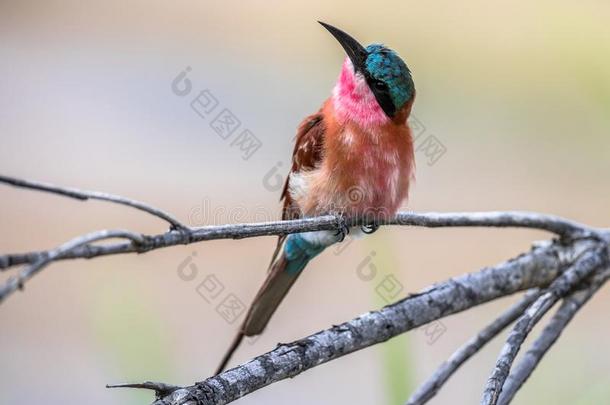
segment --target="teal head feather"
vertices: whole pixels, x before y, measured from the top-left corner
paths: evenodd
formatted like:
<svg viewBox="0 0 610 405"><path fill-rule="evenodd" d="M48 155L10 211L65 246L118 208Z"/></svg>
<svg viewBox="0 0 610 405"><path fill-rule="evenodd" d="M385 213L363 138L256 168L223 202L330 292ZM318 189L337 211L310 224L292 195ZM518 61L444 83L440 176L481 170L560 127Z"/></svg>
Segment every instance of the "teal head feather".
<svg viewBox="0 0 610 405"><path fill-rule="evenodd" d="M364 65L365 75L369 76L367 80L374 91L388 94L395 112L403 107L413 96L415 91L413 81L410 70L405 63L396 52L380 44L372 44L366 47L367 55Z"/></svg>

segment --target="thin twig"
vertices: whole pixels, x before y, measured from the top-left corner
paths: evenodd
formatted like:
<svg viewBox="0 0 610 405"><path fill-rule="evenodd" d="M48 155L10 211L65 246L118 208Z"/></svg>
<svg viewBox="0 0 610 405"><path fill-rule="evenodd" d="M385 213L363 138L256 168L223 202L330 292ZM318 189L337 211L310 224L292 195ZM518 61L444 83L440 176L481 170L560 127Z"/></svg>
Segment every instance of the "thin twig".
<svg viewBox="0 0 610 405"><path fill-rule="evenodd" d="M95 191L89 191L72 188L62 187L47 183L37 182L0 175L0 183L5 183L17 187L47 192L83 201L92 199L111 202L131 207L148 213L164 220L169 223L173 229L188 229L188 227L180 222L170 214L142 202L131 199L121 196Z"/></svg>
<svg viewBox="0 0 610 405"><path fill-rule="evenodd" d="M525 309L540 295L540 289L535 289L526 293L524 297L512 306L465 344L452 354L450 358L441 365L412 395L409 399L406 405L421 405L427 403L431 398L435 396L440 389L451 376L456 372L458 368L486 345L490 341L522 314Z"/></svg>
<svg viewBox="0 0 610 405"><path fill-rule="evenodd" d="M62 255L67 253L81 246L89 244L96 241L114 238L124 238L129 240L136 245L144 242L145 238L141 235L125 230L102 230L77 237L67 242L55 249L49 251L47 255L41 258L21 271L18 276L10 277L5 284L0 286L0 303L9 295L18 289L23 289L24 283L36 274L47 265Z"/></svg>
<svg viewBox="0 0 610 405"><path fill-rule="evenodd" d="M207 226L173 231L147 237L146 243L136 246L130 242L123 242L96 247L82 246L56 259L92 258L98 256L147 251L183 244L184 245L208 240L223 239L238 239L254 237L326 230L338 230L345 221L339 217L331 215L294 220L257 223ZM380 224L431 227L515 227L545 230L566 238L587 237L596 236L596 232L590 228L567 220L542 214L525 212L483 212L461 213L422 213L400 212L395 218ZM0 269L5 269L12 266L34 262L47 255L47 250L27 253L0 255ZM353 219L348 225L364 224L363 220Z"/></svg>
<svg viewBox="0 0 610 405"><path fill-rule="evenodd" d="M398 214L395 218L388 221L382 221L381 224L392 225L406 225L430 227L470 227L474 226L497 227L510 227L529 228L545 230L563 236L582 232L589 229L584 225L555 216L543 214L524 212L512 212L440 213L425 213L421 214L405 212ZM189 229L189 227L181 223L170 214L142 202L131 199L125 197L97 191L89 191L59 186L47 183L31 181L7 176L0 175L0 183L8 184L13 186L52 193L80 200L94 199L112 202L132 207L156 216L168 222L176 229ZM353 218L350 224L359 225L363 222Z"/></svg>
<svg viewBox="0 0 610 405"><path fill-rule="evenodd" d="M487 212L472 212L424 213L402 212L398 213L395 218L387 223L394 225L404 225L430 227L496 227L505 228L510 227L535 229L547 231L566 238L575 237L587 237L598 236L596 231L585 225L556 216L532 212L518 211L491 211Z"/></svg>
<svg viewBox="0 0 610 405"><path fill-rule="evenodd" d="M481 405L496 405L504 383L510 371L513 362L523 342L533 328L552 306L596 270L608 262L608 252L598 247L597 248L584 252L563 274L556 279L526 311L519 319L510 333L501 351L491 375L486 384L481 401Z"/></svg>
<svg viewBox="0 0 610 405"><path fill-rule="evenodd" d="M504 385L498 401L498 405L508 405L512 400L517 392L533 372L540 362L546 353L557 340L563 331L575 315L584 305L604 284L610 277L610 268L606 268L604 272L597 274L595 278L586 289L574 291L564 299L562 304L544 329L509 375Z"/></svg>
<svg viewBox="0 0 610 405"><path fill-rule="evenodd" d="M137 252L141 253L153 250L179 245L186 245L198 242L221 239L236 239L322 230L337 230L339 225L337 217L330 215L326 216L288 221L279 221L258 223L208 226L168 232L147 237L143 243L137 245L130 242L122 242L100 246L86 245L71 251L57 258L57 260L83 258L89 259L100 256ZM34 262L48 254L48 250L18 254L11 254L0 256L0 269L5 269L12 266Z"/></svg>
<svg viewBox="0 0 610 405"><path fill-rule="evenodd" d="M176 390L155 405L194 404L226 404L274 382L293 377L309 369L353 352L387 340L402 333L448 315L453 314L494 299L528 289L546 286L560 274L569 262L584 249L588 251L597 244L589 240L583 240L567 246L556 243L534 248L531 252L495 266L448 280L376 311L369 312L349 321L289 344L280 344L276 349L239 366L191 386Z"/></svg>
<svg viewBox="0 0 610 405"><path fill-rule="evenodd" d="M109 384L106 385L106 388L127 388L146 389L155 391L157 398L159 399L170 394L178 389L182 388L181 387L173 385L160 382L147 381L142 383L131 383Z"/></svg>

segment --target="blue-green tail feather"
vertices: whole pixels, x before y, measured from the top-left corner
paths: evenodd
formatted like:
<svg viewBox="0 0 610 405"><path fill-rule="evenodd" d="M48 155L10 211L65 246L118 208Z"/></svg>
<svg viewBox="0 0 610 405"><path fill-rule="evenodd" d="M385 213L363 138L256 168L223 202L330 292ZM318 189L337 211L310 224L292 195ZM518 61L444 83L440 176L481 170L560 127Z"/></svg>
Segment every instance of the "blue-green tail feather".
<svg viewBox="0 0 610 405"><path fill-rule="evenodd" d="M304 269L308 262L322 252L326 247L326 245L315 244L300 234L291 234L286 239L283 251L285 257L288 262L284 271L290 274L297 274Z"/></svg>
<svg viewBox="0 0 610 405"><path fill-rule="evenodd" d="M332 233L313 232L301 234L293 234L280 238L269 269L268 276L256 296L238 333L218 368L217 373L223 370L240 344L244 336L251 336L260 334L264 329L277 308L308 262L323 251L326 247L331 245L338 240Z"/></svg>

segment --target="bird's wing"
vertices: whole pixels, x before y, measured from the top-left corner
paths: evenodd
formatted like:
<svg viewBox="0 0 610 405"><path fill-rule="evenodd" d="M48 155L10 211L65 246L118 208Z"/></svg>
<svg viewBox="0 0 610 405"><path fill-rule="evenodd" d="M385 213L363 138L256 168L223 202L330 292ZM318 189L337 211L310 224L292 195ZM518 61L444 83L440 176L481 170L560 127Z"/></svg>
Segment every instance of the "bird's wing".
<svg viewBox="0 0 610 405"><path fill-rule="evenodd" d="M243 330L248 335L256 335L262 331L273 313L300 273L300 271L289 274L285 271L287 262L282 253L286 236L280 235L269 266L267 278L254 300L243 326ZM297 132L290 174L313 169L318 166L322 157L325 128L322 110L305 118L299 126ZM285 183L281 198L284 202L282 215L282 219L297 219L303 216L300 210L292 199L289 188L289 175Z"/></svg>
<svg viewBox="0 0 610 405"><path fill-rule="evenodd" d="M281 199L284 203L283 208L282 219L296 219L301 217L301 213L298 207L296 207L290 195L289 186L290 174L311 170L317 167L322 159L322 152L324 144L324 140L325 128L322 109L315 114L309 116L301 122L298 128L293 152L291 169L283 188Z"/></svg>
<svg viewBox="0 0 610 405"><path fill-rule="evenodd" d="M290 174L311 170L317 167L322 159L322 152L324 144L324 139L325 129L322 108L318 112L307 117L302 121L297 130L293 152L291 169L285 181L280 200L283 201L282 220L297 219L302 217L301 211L292 198L289 189ZM271 264L275 261L286 237L285 235L280 235L276 247L271 259Z"/></svg>
<svg viewBox="0 0 610 405"><path fill-rule="evenodd" d="M225 354L216 372L216 375L224 369L239 346L244 336L250 336L260 334L284 297L299 275L300 271L290 273L285 271L288 262L282 253L286 236L280 236L270 264L267 277L253 301L249 309L245 319L231 345ZM322 111L307 117L300 125L297 132L290 173L297 173L315 168L321 162L325 128ZM282 219L296 219L303 216L290 195L288 177L285 183L281 198L283 205ZM306 266L307 260L303 260L302 267Z"/></svg>

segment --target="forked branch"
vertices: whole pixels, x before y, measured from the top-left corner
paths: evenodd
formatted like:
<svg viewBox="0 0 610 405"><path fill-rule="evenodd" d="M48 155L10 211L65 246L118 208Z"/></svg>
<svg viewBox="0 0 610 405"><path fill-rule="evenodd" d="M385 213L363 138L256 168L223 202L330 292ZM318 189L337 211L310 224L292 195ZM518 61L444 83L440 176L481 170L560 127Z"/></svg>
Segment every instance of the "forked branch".
<svg viewBox="0 0 610 405"><path fill-rule="evenodd" d="M506 327L517 320L501 353L484 392L482 404L508 404L572 317L607 280L610 275L608 252L610 233L555 216L528 212L417 213L401 212L391 219L375 225L395 225L429 227L511 227L543 230L559 236L558 240L538 245L529 252L504 263L445 281L395 303L292 343L280 345L275 349L237 367L187 387L181 387L157 382L131 383L108 386L155 390L158 405L197 404L226 404L274 382L295 376L306 370L364 348L384 341L422 325L495 299L525 290L531 290L517 303L456 352L409 400L408 405L419 405L427 402L459 367ZM156 249L217 239L234 239L325 230L338 230L346 226L367 225L362 219L330 215L296 220L189 228L169 214L144 203L120 196L92 191L86 191L0 176L0 182L18 187L42 191L80 200L96 199L133 207L167 221L171 226L167 232L151 235L125 230L101 230L77 237L54 249L12 254L0 255L0 270L7 270L22 264L25 268L0 286L0 303L12 292L23 288L24 283L54 261L105 256L126 253L144 253ZM516 368L512 369L513 362L526 336L552 306L563 298L563 304ZM102 244L95 243L107 239L122 239L121 241Z"/></svg>
<svg viewBox="0 0 610 405"><path fill-rule="evenodd" d="M446 316L463 311L486 302L524 290L535 288L544 288L556 280L573 261L595 248L596 244L588 239L566 246L556 242L535 248L530 252L507 262L437 284L423 291L376 311L369 312L349 321L288 344L281 344L275 349L239 366L190 386L178 389L156 401L155 405L201 404L226 404L277 381L293 377L309 369L356 351L385 341L400 334ZM532 300L529 296L526 303Z"/></svg>

